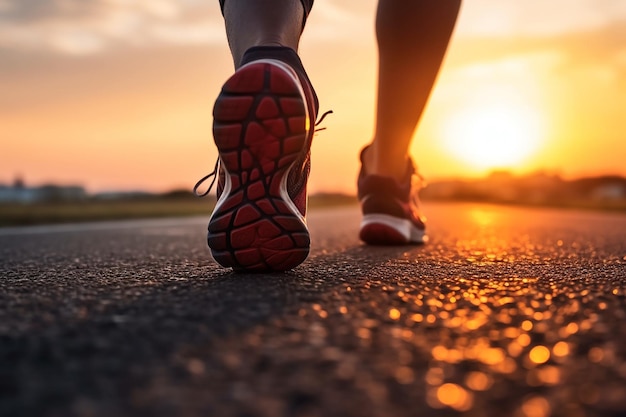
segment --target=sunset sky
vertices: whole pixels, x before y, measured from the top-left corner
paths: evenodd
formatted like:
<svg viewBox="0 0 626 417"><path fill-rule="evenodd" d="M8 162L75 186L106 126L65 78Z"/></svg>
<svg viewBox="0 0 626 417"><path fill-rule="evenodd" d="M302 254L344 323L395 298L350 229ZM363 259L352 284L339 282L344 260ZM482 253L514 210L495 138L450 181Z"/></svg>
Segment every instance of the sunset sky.
<svg viewBox="0 0 626 417"><path fill-rule="evenodd" d="M211 135L211 114L214 98L233 69L217 0L0 0L0 183L10 183L19 174L30 186L47 182L84 185L90 191L143 189L155 191L192 187L197 179L212 169L216 154ZM496 168L505 168L520 174L545 169L568 178L585 175L626 174L626 0L466 0L438 83L413 143L412 154L426 179L481 176ZM359 149L371 139L375 101L376 52L373 28L375 0L317 0L301 43L300 53L320 98L321 110L335 110L314 140L311 191L355 192Z"/></svg>

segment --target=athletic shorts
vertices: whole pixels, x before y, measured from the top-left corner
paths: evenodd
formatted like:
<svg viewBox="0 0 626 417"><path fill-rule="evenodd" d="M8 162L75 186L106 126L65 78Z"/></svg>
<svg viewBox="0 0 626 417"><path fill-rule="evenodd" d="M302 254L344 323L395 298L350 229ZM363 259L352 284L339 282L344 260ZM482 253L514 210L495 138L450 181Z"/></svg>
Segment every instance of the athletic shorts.
<svg viewBox="0 0 626 417"><path fill-rule="evenodd" d="M303 27L306 22L306 20L311 10L313 3L314 0L300 0L304 8L305 13L304 14L303 23ZM226 0L218 0L220 1L220 5L223 15L223 12L224 4Z"/></svg>

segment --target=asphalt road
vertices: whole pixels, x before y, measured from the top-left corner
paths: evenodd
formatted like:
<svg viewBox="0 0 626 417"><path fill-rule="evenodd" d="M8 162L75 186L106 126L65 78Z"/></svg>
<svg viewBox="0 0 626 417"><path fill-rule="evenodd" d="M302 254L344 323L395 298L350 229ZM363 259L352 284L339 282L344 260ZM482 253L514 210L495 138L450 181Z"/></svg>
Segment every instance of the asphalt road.
<svg viewBox="0 0 626 417"><path fill-rule="evenodd" d="M604 213L471 205L431 205L426 205L431 239L425 246L368 248L357 242L358 208L320 209L309 215L314 248L308 261L285 274L234 274L213 264L204 245L206 218L176 219L8 229L0 229L0 416L301 416L499 416L531 417L626 416L626 215Z"/></svg>

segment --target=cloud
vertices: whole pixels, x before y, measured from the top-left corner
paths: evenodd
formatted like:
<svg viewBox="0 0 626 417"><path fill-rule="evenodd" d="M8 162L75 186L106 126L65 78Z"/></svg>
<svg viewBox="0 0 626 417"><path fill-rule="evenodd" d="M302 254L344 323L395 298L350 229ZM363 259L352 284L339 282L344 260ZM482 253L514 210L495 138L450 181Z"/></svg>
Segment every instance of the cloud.
<svg viewBox="0 0 626 417"><path fill-rule="evenodd" d="M76 0L22 0L15 2L0 0L0 47L11 49L50 50L70 54L88 54L98 52L112 46L121 45L138 46L160 44L186 44L224 42L223 25L217 2L192 0L94 0L90 1Z"/></svg>
<svg viewBox="0 0 626 417"><path fill-rule="evenodd" d="M68 7L68 3L60 0L21 0L18 2L12 2L5 0L1 3L0 9L2 13L0 20L4 23L27 24L44 21L54 16L63 15L66 17L75 17L83 15L85 12L93 8L94 3L82 2L76 2L72 7Z"/></svg>
<svg viewBox="0 0 626 417"><path fill-rule="evenodd" d="M308 24L304 35L309 41L326 43L330 41L335 42L339 40L345 40L352 41L364 31L370 33L373 26L374 19L375 1L371 0L359 0L363 3L358 8L347 5L345 0L336 0L314 5L314 9L309 17Z"/></svg>
<svg viewBox="0 0 626 417"><path fill-rule="evenodd" d="M470 0L464 2L457 32L460 36L506 36L510 35L525 36L549 36L574 31L592 30L610 24L615 20L626 18L626 3L622 0L536 0L514 1L490 0Z"/></svg>
<svg viewBox="0 0 626 417"><path fill-rule="evenodd" d="M498 37L484 36L473 36L459 37L453 44L454 48L449 60L449 64L455 67L493 61L507 61L522 56L537 56L550 57L546 62L554 71L563 72L582 66L594 65L598 64L619 67L624 67L625 62L624 57L626 50L626 17L622 17L622 21L614 21L601 27L549 35L505 36Z"/></svg>
<svg viewBox="0 0 626 417"><path fill-rule="evenodd" d="M53 51L64 54L94 54L120 45L137 47L161 45L200 44L225 44L224 27L217 0L0 0L0 48L20 50ZM553 36L565 33L603 28L626 18L626 0L537 0L513 1L491 0L469 0L464 2L457 30L457 37ZM372 33L377 0L327 0L316 2L305 37L309 43L325 43L340 40L372 42L368 35Z"/></svg>

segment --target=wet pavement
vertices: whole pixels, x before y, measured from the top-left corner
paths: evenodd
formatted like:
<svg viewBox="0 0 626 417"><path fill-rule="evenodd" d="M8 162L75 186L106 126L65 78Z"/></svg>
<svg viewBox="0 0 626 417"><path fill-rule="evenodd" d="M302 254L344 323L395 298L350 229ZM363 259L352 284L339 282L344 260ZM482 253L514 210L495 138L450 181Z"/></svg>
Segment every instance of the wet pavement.
<svg viewBox="0 0 626 417"><path fill-rule="evenodd" d="M626 416L626 214L530 209L464 204L426 204L431 241L423 246L370 248L361 245L356 237L359 218L356 207L316 210L309 217L314 246L310 258L295 270L282 274L234 274L213 264L204 245L205 218L140 221L0 230L0 416L455 416Z"/></svg>

